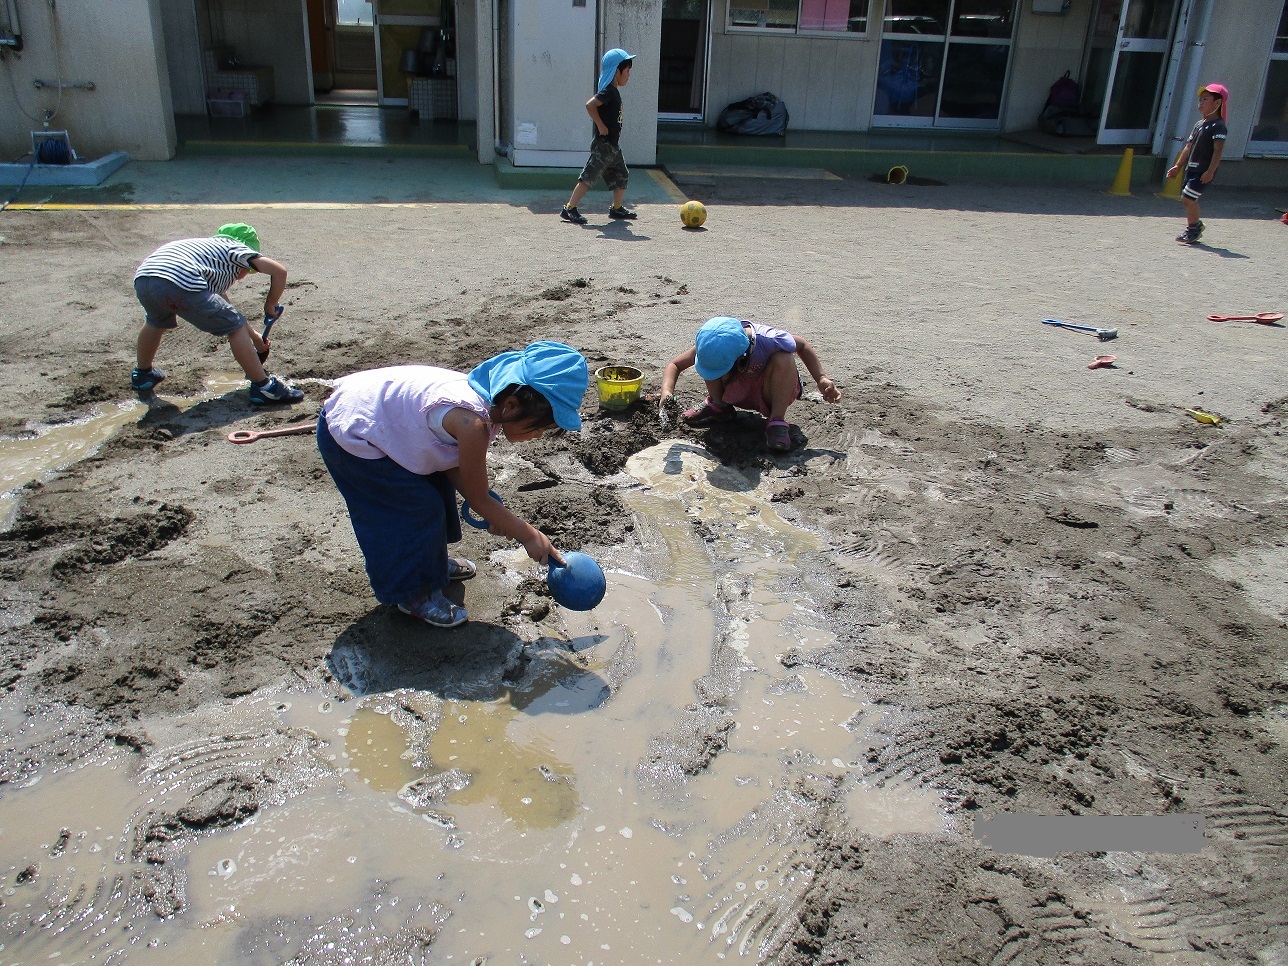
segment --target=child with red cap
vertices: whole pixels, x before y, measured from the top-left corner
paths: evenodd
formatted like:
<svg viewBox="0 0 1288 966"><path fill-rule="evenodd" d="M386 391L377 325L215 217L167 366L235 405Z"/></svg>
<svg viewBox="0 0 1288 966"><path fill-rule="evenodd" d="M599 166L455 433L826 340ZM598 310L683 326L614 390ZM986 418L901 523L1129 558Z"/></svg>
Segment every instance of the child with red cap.
<svg viewBox="0 0 1288 966"><path fill-rule="evenodd" d="M794 359L799 355L825 400L834 404L841 399L840 391L824 371L819 357L806 340L773 326L726 317L714 317L699 328L694 346L672 360L664 369L660 393L661 412L671 403L679 373L693 366L706 384L707 398L701 406L686 411L681 417L689 426L699 427L733 420L736 406L756 411L766 417L766 445L771 451L786 452L792 448L789 426L784 417L788 406L802 396L803 388Z"/></svg>
<svg viewBox="0 0 1288 966"><path fill-rule="evenodd" d="M1226 122L1229 94L1227 87L1219 83L1210 83L1200 89L1198 102L1201 118L1195 125L1175 163L1167 172L1167 177L1172 178L1183 172L1181 195L1187 215L1187 228L1176 240L1186 245L1198 243L1205 227L1200 217L1199 199L1207 185L1212 181L1220 164L1227 134Z"/></svg>

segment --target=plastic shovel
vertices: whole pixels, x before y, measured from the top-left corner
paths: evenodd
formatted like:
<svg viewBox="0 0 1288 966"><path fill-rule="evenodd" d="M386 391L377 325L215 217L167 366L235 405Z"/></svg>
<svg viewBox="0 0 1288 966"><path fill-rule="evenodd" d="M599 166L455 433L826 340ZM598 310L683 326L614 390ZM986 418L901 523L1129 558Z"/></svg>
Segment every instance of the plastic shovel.
<svg viewBox="0 0 1288 966"><path fill-rule="evenodd" d="M251 443L266 438L307 433L313 433L316 429L316 420L275 429L261 431L241 430L234 431L227 436L228 440L233 443L242 444Z"/></svg>
<svg viewBox="0 0 1288 966"><path fill-rule="evenodd" d="M1274 324L1285 318L1283 313L1264 312L1248 315L1229 315L1209 314L1208 320L1216 322L1247 321L1265 324Z"/></svg>
<svg viewBox="0 0 1288 966"><path fill-rule="evenodd" d="M266 348L261 352L256 352L262 365L265 361L266 362L272 347L267 345L268 337L269 332L276 321L281 318L284 311L284 306L278 304L275 314L265 316L263 329L260 337L265 340Z"/></svg>

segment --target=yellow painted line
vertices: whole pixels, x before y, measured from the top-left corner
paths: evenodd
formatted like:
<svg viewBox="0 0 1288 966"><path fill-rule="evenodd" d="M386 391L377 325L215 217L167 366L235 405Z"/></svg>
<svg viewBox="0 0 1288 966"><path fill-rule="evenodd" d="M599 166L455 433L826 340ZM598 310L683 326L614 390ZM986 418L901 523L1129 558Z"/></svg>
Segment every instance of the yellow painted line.
<svg viewBox="0 0 1288 966"><path fill-rule="evenodd" d="M432 208L446 203L386 203L306 202L239 202L232 201L220 203L150 203L144 204L110 203L99 204L83 203L21 203L8 205L8 210L47 211L140 211L260 209L329 210L342 210L376 208Z"/></svg>
<svg viewBox="0 0 1288 966"><path fill-rule="evenodd" d="M661 169L647 169L650 176L657 182L673 201L681 204L689 200L689 199Z"/></svg>
<svg viewBox="0 0 1288 966"><path fill-rule="evenodd" d="M682 169L671 169L676 176L718 176L755 178L805 180L844 180L838 176L824 169L800 168L786 168L735 166L698 166Z"/></svg>

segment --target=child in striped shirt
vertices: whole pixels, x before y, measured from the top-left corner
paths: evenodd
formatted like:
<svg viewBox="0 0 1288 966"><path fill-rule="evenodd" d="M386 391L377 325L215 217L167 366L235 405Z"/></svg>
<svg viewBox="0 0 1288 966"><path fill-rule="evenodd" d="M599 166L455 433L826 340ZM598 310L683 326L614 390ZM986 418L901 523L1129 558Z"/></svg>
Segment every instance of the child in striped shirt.
<svg viewBox="0 0 1288 966"><path fill-rule="evenodd" d="M257 405L297 403L305 394L264 370L270 344L248 324L245 316L228 301L224 294L231 285L251 272L262 272L271 278L264 305L266 319L278 317L283 309L278 302L285 289L287 270L279 263L259 253L259 236L251 225L234 223L221 226L213 237L173 241L158 248L139 265L134 278L135 292L147 316L137 340L137 366L131 374L131 387L137 391L152 390L166 375L152 365L165 332L175 328L179 316L206 333L227 337L234 356L250 381L250 401Z"/></svg>

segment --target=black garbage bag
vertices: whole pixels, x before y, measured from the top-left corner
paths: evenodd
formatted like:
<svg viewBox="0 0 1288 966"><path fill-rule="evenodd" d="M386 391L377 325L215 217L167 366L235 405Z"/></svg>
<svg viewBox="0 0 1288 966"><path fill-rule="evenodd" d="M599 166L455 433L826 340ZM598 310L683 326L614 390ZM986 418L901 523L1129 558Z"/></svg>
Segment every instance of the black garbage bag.
<svg viewBox="0 0 1288 966"><path fill-rule="evenodd" d="M772 93L766 92L728 105L718 116L716 128L724 132L748 135L785 135L789 118L786 105Z"/></svg>

